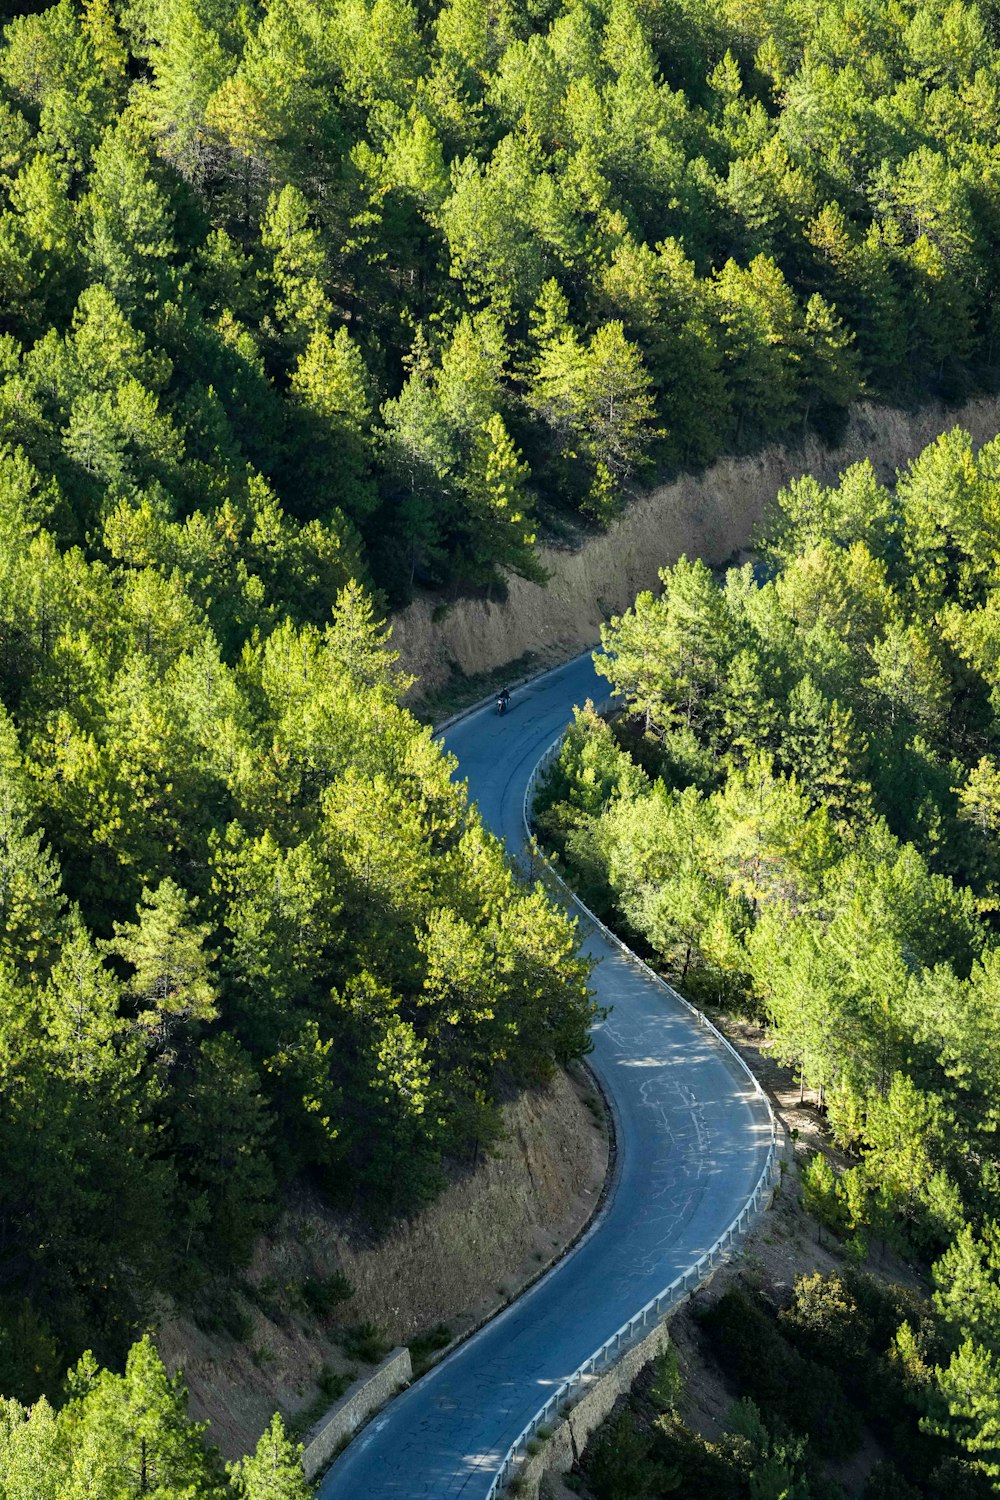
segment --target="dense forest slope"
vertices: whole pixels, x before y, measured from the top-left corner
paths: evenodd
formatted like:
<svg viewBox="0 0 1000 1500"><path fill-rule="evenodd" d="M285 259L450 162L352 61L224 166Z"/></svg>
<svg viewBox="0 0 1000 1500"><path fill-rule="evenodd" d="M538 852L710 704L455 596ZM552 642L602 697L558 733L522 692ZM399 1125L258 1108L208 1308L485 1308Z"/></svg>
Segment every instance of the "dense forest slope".
<svg viewBox="0 0 1000 1500"><path fill-rule="evenodd" d="M626 711L616 728L582 709L541 794L537 819L561 848L589 900L632 934L694 999L753 1010L768 1021L777 1057L794 1065L853 1162L839 1175L818 1155L805 1177L808 1199L818 1215L862 1257L868 1243L882 1240L932 1270L934 1315L896 1325L888 1351L923 1436L905 1452L906 1480L922 1495L942 1493L938 1463L973 1495L1000 1476L1000 1325L996 1316L1000 1289L1000 947L996 935L1000 886L1000 573L997 543L1000 496L1000 438L976 450L957 428L927 448L889 491L866 464L854 465L833 488L805 476L780 495L761 536L762 559L716 580L703 563L684 559L662 573L663 595L646 594L606 628L597 662ZM741 1324L751 1362L761 1339ZM824 1330L829 1310L813 1309Z"/></svg>
<svg viewBox="0 0 1000 1500"><path fill-rule="evenodd" d="M486 579L500 564L532 572L533 511L613 514L627 480L645 464L703 463L721 450L814 422L827 431L863 384L872 395L965 388L993 359L999 75L992 5L957 1L747 5L743 0L452 0L438 7L406 0L133 0L66 0L9 22L0 56L0 440L20 446L37 475L30 517L124 569L147 566L188 579L227 646L282 612L322 622L333 585L363 574L399 600L414 582Z"/></svg>
<svg viewBox="0 0 1000 1500"><path fill-rule="evenodd" d="M536 575L535 529L613 516L632 477L811 425L830 433L856 393L958 393L986 377L994 350L1000 73L994 4L711 0L448 0L63 0L6 17L0 70L0 1388L26 1399L51 1390L84 1345L119 1363L156 1286L187 1296L207 1272L239 1263L297 1174L389 1213L434 1193L442 1159L490 1139L499 1082L533 1080L585 1047L590 1004L568 924L537 894L520 890L427 736L397 704L402 685L373 617L421 583L475 585L508 568ZM159 1442L163 1491L221 1494L147 1345L137 1344L124 1377L79 1366L63 1410L4 1408L3 1499L146 1492L148 1449ZM929 778L928 839L944 770L913 749L914 773ZM936 699L920 732L934 745Z"/></svg>
<svg viewBox="0 0 1000 1500"><path fill-rule="evenodd" d="M6 1262L0 1321L15 1320L17 1335L0 1343L0 1378L9 1391L46 1389L75 1345L90 1339L105 1347L139 1314L151 1286L194 1287L203 1271L240 1262L275 1209L283 1181L307 1172L338 1194L362 1193L381 1212L413 1206L435 1190L441 1155L469 1151L496 1129L494 1098L503 1077L532 1081L585 1047L590 1007L570 925L540 894L519 889L501 851L450 779L450 762L395 700L392 663L358 593L345 590L325 633L284 623L229 665L191 596L149 572L112 576L102 565L51 550L44 534L8 555L49 606L46 631L18 631L11 715L0 713L0 990L3 1028L0 1211Z"/></svg>
<svg viewBox="0 0 1000 1500"><path fill-rule="evenodd" d="M422 1209L376 1234L361 1215L333 1207L317 1193L299 1193L257 1245L245 1271L208 1287L195 1312L166 1319L155 1337L166 1368L183 1372L192 1416L210 1422L208 1437L230 1459L252 1450L276 1410L302 1433L331 1402L338 1372L364 1373L361 1358L398 1344L410 1344L416 1370L425 1356L477 1326L562 1253L587 1222L599 1202L608 1166L609 1142L601 1104L584 1080L559 1070L547 1087L522 1091L501 1105L501 1137L476 1163L452 1171L441 1193ZM320 1289L339 1286L345 1295L324 1305ZM359 1327L377 1331L362 1350Z"/></svg>

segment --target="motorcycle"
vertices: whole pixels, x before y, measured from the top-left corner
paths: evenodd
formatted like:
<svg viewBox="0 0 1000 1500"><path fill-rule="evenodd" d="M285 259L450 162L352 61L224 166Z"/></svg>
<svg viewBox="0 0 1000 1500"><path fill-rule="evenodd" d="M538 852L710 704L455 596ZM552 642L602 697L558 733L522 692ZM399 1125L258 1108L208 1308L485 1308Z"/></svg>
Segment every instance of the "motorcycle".
<svg viewBox="0 0 1000 1500"><path fill-rule="evenodd" d="M496 711L498 716L502 716L507 710L509 702L509 697L500 694L496 701Z"/></svg>

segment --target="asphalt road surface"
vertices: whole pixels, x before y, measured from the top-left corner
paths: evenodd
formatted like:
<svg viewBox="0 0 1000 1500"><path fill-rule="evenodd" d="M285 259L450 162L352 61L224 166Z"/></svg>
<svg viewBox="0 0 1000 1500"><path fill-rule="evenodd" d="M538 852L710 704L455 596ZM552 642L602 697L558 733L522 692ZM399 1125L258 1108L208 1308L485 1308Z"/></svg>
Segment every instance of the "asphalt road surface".
<svg viewBox="0 0 1000 1500"><path fill-rule="evenodd" d="M729 1054L679 1005L596 932L582 946L599 961L592 980L600 1004L612 1006L608 1019L595 1028L592 1062L615 1109L618 1139L616 1176L601 1213L576 1248L521 1297L376 1416L337 1460L318 1488L319 1500L452 1500L483 1500L507 1448L557 1387L627 1320L710 1247L744 1205L765 1166L772 1131L765 1106ZM522 803L525 786L536 761L569 721L574 704L606 698L607 688L588 655L515 690L506 716L486 707L459 722L444 735L486 823L516 852L523 847Z"/></svg>

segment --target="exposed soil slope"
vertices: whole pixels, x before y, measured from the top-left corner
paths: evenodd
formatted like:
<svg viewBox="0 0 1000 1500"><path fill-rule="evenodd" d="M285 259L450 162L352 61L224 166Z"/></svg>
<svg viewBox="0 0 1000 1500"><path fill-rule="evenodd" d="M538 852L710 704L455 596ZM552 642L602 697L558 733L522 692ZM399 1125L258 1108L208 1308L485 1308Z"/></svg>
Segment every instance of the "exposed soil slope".
<svg viewBox="0 0 1000 1500"><path fill-rule="evenodd" d="M187 1316L166 1319L157 1340L168 1367L182 1369L191 1392L191 1414L212 1424L208 1436L230 1458L251 1449L276 1408L290 1418L319 1415L332 1376L364 1370L364 1362L342 1348L345 1327L374 1323L388 1344L404 1343L442 1321L457 1336L503 1303L561 1252L587 1222L600 1196L608 1161L608 1140L602 1111L582 1070L558 1075L548 1088L523 1095L504 1106L504 1139L474 1170L456 1171L442 1195L422 1213L377 1239L366 1227L313 1201L302 1200L287 1209L273 1236L261 1241L244 1279L214 1290L217 1317L234 1331L200 1326ZM301 1299L306 1279L322 1281L338 1271L346 1275L354 1292L330 1317L317 1316Z"/></svg>
<svg viewBox="0 0 1000 1500"><path fill-rule="evenodd" d="M545 587L512 577L505 602L464 598L443 611L440 600L419 599L394 617L394 642L406 670L419 677L414 696L445 686L455 675L477 676L526 658L539 667L565 658L597 641L602 622L629 607L639 591L656 586L658 569L685 553L719 564L747 545L767 502L792 478L808 472L829 483L851 464L868 456L886 481L942 431L960 424L979 442L992 438L1000 427L1000 399L979 398L954 409L931 404L914 413L862 403L854 409L842 444L830 450L812 436L796 447L770 446L752 457L723 459L698 476L682 475L667 485L637 496L606 533L590 537L576 550L542 547L540 560L550 575Z"/></svg>

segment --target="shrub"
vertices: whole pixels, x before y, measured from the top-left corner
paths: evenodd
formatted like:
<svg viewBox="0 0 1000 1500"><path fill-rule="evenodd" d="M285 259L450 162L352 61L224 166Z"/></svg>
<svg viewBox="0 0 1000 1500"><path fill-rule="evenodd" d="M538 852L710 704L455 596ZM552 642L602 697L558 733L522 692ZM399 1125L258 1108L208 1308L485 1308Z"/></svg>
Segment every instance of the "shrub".
<svg viewBox="0 0 1000 1500"><path fill-rule="evenodd" d="M340 1337L341 1346L348 1357L364 1363L373 1364L379 1363L389 1351L389 1345L381 1331L373 1324L368 1321L347 1327Z"/></svg>
<svg viewBox="0 0 1000 1500"><path fill-rule="evenodd" d="M779 1323L804 1353L831 1368L855 1367L864 1360L870 1349L873 1326L863 1314L850 1290L839 1275L823 1276L817 1273L797 1279L791 1306L779 1312Z"/></svg>
<svg viewBox="0 0 1000 1500"><path fill-rule="evenodd" d="M290 1436L300 1440L316 1422L325 1415L329 1407L343 1395L353 1380L353 1372L337 1373L325 1364L316 1379L317 1395L313 1401L288 1421L287 1428Z"/></svg>
<svg viewBox="0 0 1000 1500"><path fill-rule="evenodd" d="M239 1293L227 1284L219 1284L209 1289L200 1297L193 1310L195 1322L207 1332L216 1333L224 1330L235 1342L248 1343L253 1330L253 1320Z"/></svg>
<svg viewBox="0 0 1000 1500"><path fill-rule="evenodd" d="M644 1500L661 1492L663 1476L660 1465L652 1459L652 1437L641 1430L632 1414L626 1409L605 1423L594 1446L588 1466L588 1481L596 1500Z"/></svg>
<svg viewBox="0 0 1000 1500"><path fill-rule="evenodd" d="M433 1356L451 1342L451 1332L447 1324L439 1323L432 1328L417 1336L410 1341L409 1347L414 1375L422 1374L433 1362Z"/></svg>
<svg viewBox="0 0 1000 1500"><path fill-rule="evenodd" d="M718 1445L708 1443L675 1417L667 1416L657 1421L654 1433L654 1454L662 1476L661 1493L675 1492L686 1500L744 1500L751 1459L748 1444L742 1439L726 1435Z"/></svg>
<svg viewBox="0 0 1000 1500"><path fill-rule="evenodd" d="M802 1169L802 1201L805 1208L818 1222L821 1227L825 1227L838 1235L843 1234L847 1226L847 1217L844 1204L837 1190L837 1177L828 1159L823 1153L817 1152Z"/></svg>
<svg viewBox="0 0 1000 1500"><path fill-rule="evenodd" d="M324 1365L317 1379L317 1386L320 1393L330 1405L340 1399L353 1381L353 1372L335 1372L328 1366Z"/></svg>
<svg viewBox="0 0 1000 1500"><path fill-rule="evenodd" d="M892 1463L888 1461L879 1461L873 1468L868 1478L863 1494L863 1500L921 1500L921 1492L907 1482Z"/></svg>
<svg viewBox="0 0 1000 1500"><path fill-rule="evenodd" d="M330 1315L338 1305L347 1300L353 1295L353 1288L348 1278L341 1271L336 1271L325 1277L307 1277L301 1287L302 1298L307 1308L317 1317L325 1317Z"/></svg>
<svg viewBox="0 0 1000 1500"><path fill-rule="evenodd" d="M856 1448L861 1434L858 1416L845 1397L840 1381L832 1371L803 1355L783 1338L775 1320L738 1288L731 1289L705 1314L704 1321L720 1365L757 1404L768 1427L782 1426L809 1437L820 1454L841 1455Z"/></svg>
<svg viewBox="0 0 1000 1500"><path fill-rule="evenodd" d="M651 1405L660 1413L674 1412L682 1391L682 1381L679 1370L676 1352L672 1345L669 1345L657 1355L652 1363L652 1377L649 1384L648 1399Z"/></svg>

